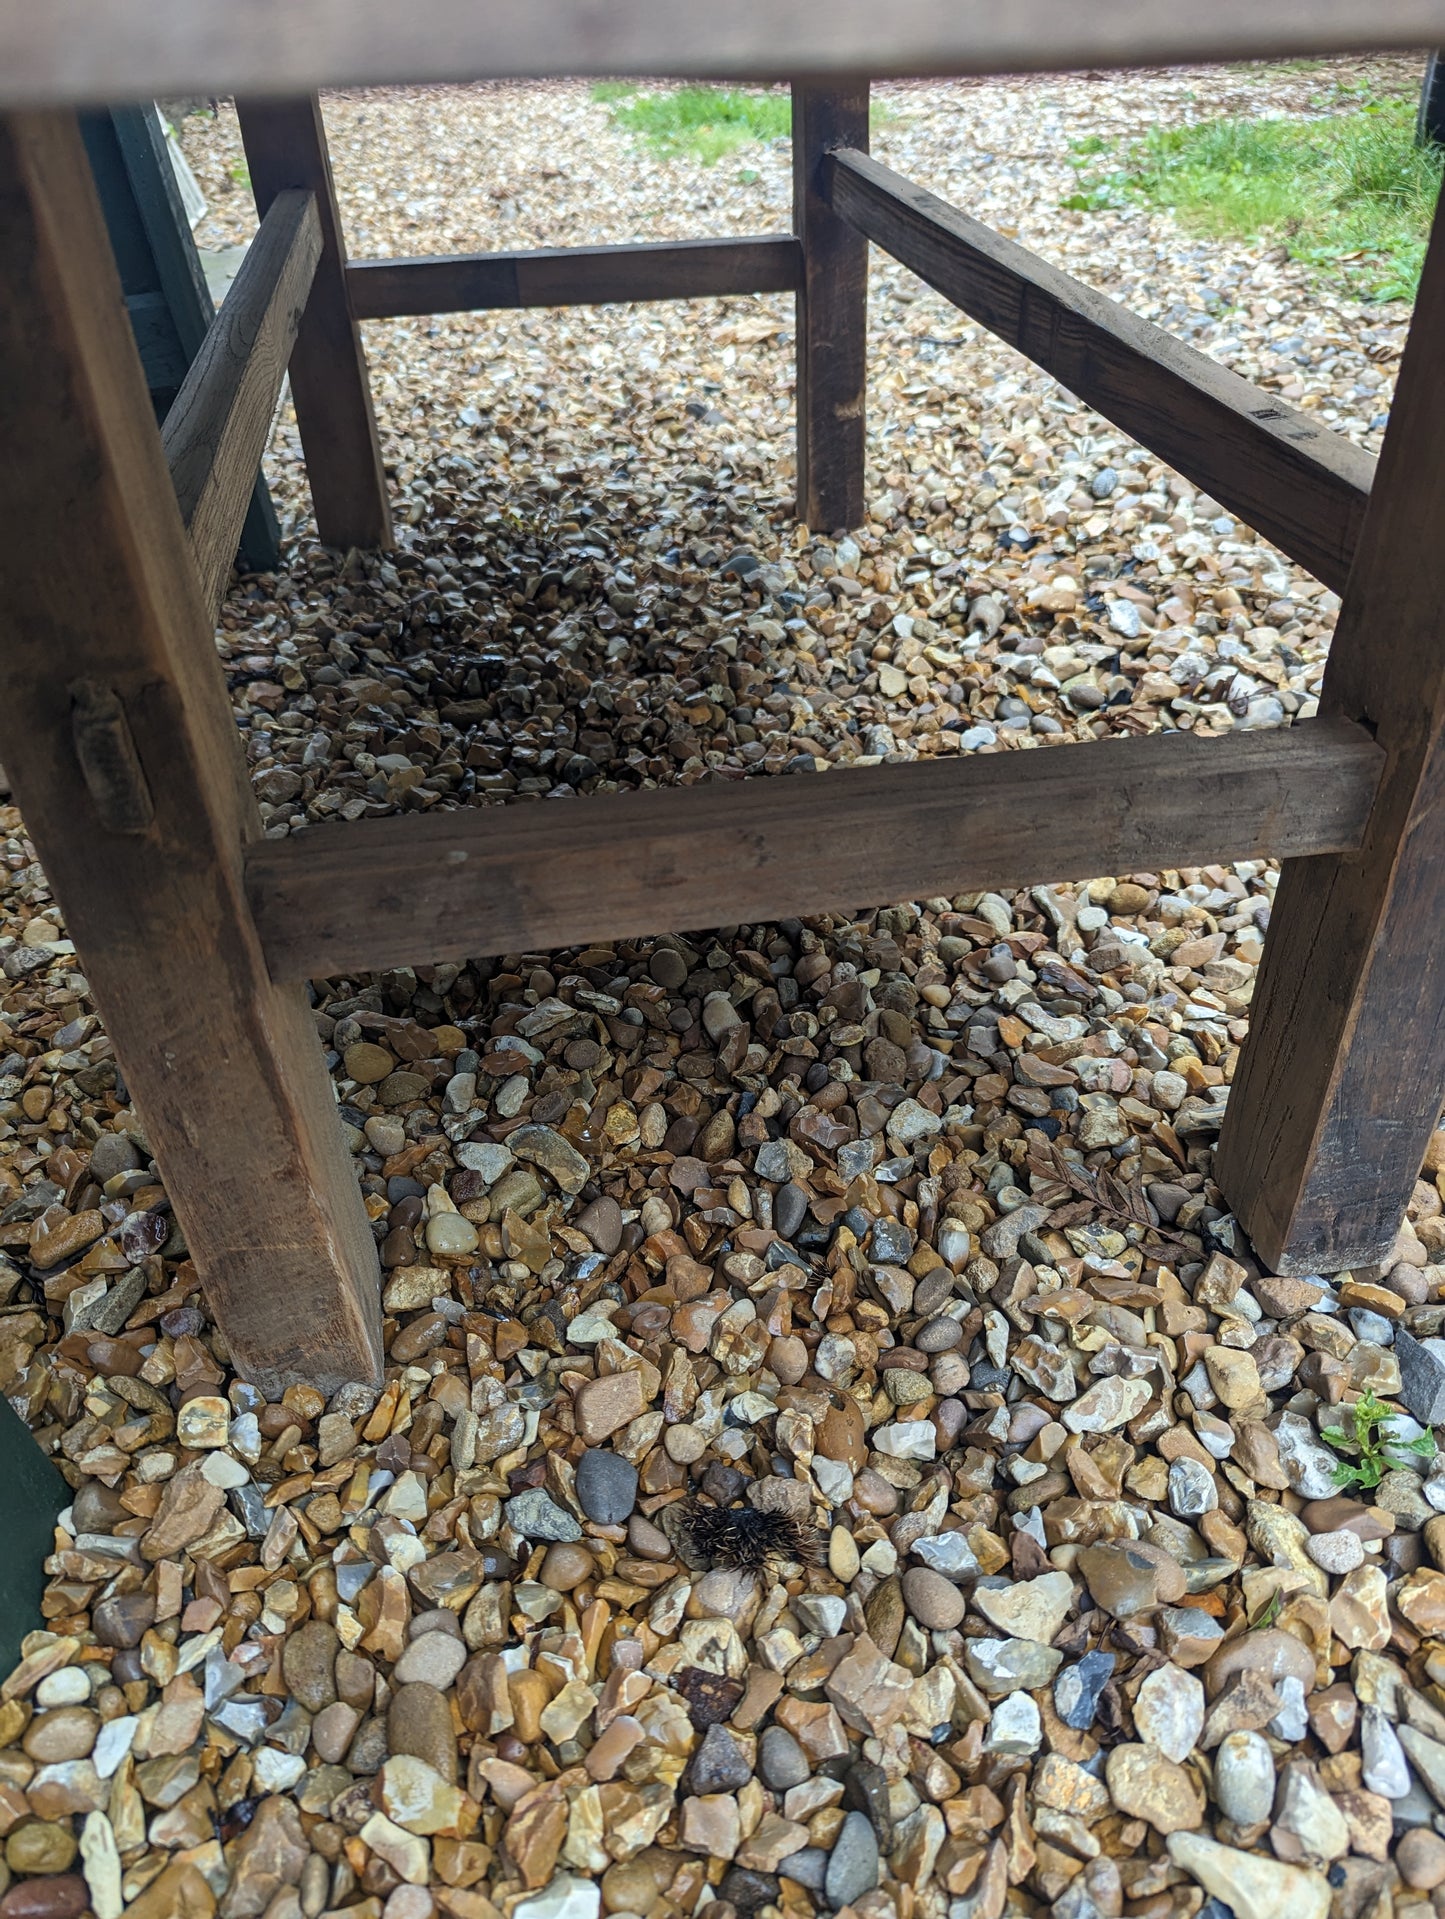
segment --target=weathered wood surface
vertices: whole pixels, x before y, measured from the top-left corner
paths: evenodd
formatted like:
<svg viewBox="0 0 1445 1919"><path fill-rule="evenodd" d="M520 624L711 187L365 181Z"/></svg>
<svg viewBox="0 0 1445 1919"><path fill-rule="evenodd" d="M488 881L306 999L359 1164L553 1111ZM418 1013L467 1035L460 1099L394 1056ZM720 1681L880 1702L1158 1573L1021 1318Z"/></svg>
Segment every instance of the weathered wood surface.
<svg viewBox="0 0 1445 1919"><path fill-rule="evenodd" d="M705 6L658 0L420 0L401 8L382 0L43 0L0 0L0 104L238 91L298 92L321 85L374 84L540 74L674 74L751 77L1007 72L1437 46L1445 44L1445 0L1209 0L916 0L713 0Z"/></svg>
<svg viewBox="0 0 1445 1919"><path fill-rule="evenodd" d="M241 1370L268 1388L304 1376L329 1384L380 1374L379 1265L303 989L272 985L243 891L243 842L260 832L202 593L170 481L82 143L72 114L36 112L0 124L0 756L75 941L204 1284Z"/></svg>
<svg viewBox="0 0 1445 1919"><path fill-rule="evenodd" d="M314 98L278 100L237 99L236 105L258 212L264 217L276 195L288 189L303 188L315 197L323 248L290 360L291 386L320 539L335 548L389 546L392 536L390 512L365 358L347 290L344 246L319 103Z"/></svg>
<svg viewBox="0 0 1445 1919"><path fill-rule="evenodd" d="M825 157L836 146L866 150L869 137L869 88L866 81L828 87L795 83L792 89L794 226L802 247L803 275L796 301L797 514L810 528L828 533L859 526L864 513L867 358L867 245L863 237L836 214L825 197Z"/></svg>
<svg viewBox="0 0 1445 1919"><path fill-rule="evenodd" d="M825 175L832 204L846 219L982 325L1036 363L1093 408L1180 471L1336 591L1344 588L1374 474L1375 460L1362 449L999 234L860 152L834 153Z"/></svg>
<svg viewBox="0 0 1445 1919"><path fill-rule="evenodd" d="M1371 1263L1389 1248L1402 1220L1445 1087L1445 944L1440 936L1445 865L1445 507L1445 218L1438 212L1368 512L1331 647L1320 697L1321 711L1367 725L1386 754L1385 771L1362 847L1349 856L1294 860L1282 874L1253 1002L1250 1031L1228 1108L1215 1171L1228 1199L1273 1271L1335 1271Z"/></svg>
<svg viewBox="0 0 1445 1919"><path fill-rule="evenodd" d="M801 281L802 251L791 234L752 237L560 248L404 259L368 259L349 262L346 277L353 311L358 319L468 311L663 300L795 290Z"/></svg>
<svg viewBox="0 0 1445 1919"><path fill-rule="evenodd" d="M1365 731L1348 723L1307 721L1284 731L1199 740L1180 734L614 796L368 821L251 846L246 881L269 965L282 980L766 919L825 909L1234 858L1353 847L1358 843L1378 775L1380 755Z"/></svg>
<svg viewBox="0 0 1445 1919"><path fill-rule="evenodd" d="M292 188L274 199L163 423L163 444L181 515L190 537L205 602L213 614L222 597L321 249L321 231L313 194Z"/></svg>

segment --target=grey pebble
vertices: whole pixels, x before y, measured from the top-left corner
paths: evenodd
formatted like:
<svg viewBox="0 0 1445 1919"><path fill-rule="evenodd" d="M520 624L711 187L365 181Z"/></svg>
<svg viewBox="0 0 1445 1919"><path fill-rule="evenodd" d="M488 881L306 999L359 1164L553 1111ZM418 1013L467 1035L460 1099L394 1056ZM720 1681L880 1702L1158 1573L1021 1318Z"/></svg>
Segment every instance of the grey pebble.
<svg viewBox="0 0 1445 1919"><path fill-rule="evenodd" d="M513 1529L531 1541L572 1542L582 1538L582 1529L577 1520L559 1507L542 1488L531 1488L508 1499L504 1509L507 1522Z"/></svg>
<svg viewBox="0 0 1445 1919"><path fill-rule="evenodd" d="M791 1239L801 1226L806 1216L809 1202L808 1195L798 1186L791 1181L779 1189L773 1200L773 1220L775 1229L783 1239Z"/></svg>
<svg viewBox="0 0 1445 1919"><path fill-rule="evenodd" d="M862 1812L848 1812L837 1840L829 1856L824 1883L824 1895L828 1904L835 1908L850 1904L877 1886L879 1873L879 1850L876 1836L870 1820Z"/></svg>
<svg viewBox="0 0 1445 1919"><path fill-rule="evenodd" d="M810 1764L800 1744L784 1727L774 1725L766 1728L760 1738L758 1748L758 1772L764 1783L771 1791L782 1792L801 1784L811 1776Z"/></svg>
<svg viewBox="0 0 1445 1919"><path fill-rule="evenodd" d="M578 1501L587 1517L595 1523L613 1525L624 1524L632 1513L637 1494L638 1476L636 1468L620 1454L605 1448L593 1448L584 1453L576 1469L575 1488ZM546 1534L537 1536L553 1538L561 1535ZM579 1536L575 1532L565 1536L574 1539Z"/></svg>

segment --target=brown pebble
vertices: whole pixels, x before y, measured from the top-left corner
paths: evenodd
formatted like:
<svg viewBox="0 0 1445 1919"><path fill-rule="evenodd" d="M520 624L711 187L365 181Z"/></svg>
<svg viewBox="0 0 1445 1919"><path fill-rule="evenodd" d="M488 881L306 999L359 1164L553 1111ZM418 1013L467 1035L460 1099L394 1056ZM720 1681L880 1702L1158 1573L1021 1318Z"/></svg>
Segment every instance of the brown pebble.
<svg viewBox="0 0 1445 1919"><path fill-rule="evenodd" d="M782 1385L796 1385L808 1370L809 1357L806 1345L795 1335L780 1336L771 1339L768 1351L768 1365Z"/></svg>
<svg viewBox="0 0 1445 1919"><path fill-rule="evenodd" d="M898 1510L899 1496L897 1489L872 1468L865 1468L856 1475L852 1499L861 1510L876 1517L890 1516Z"/></svg>
<svg viewBox="0 0 1445 1919"><path fill-rule="evenodd" d="M569 1593L596 1573L596 1562L582 1546L564 1542L555 1542L548 1546L538 1576L542 1584L554 1592Z"/></svg>
<svg viewBox="0 0 1445 1919"><path fill-rule="evenodd" d="M63 1874L76 1858L77 1840L69 1826L47 1820L31 1820L11 1831L5 1843L5 1862L12 1872L49 1875Z"/></svg>
<svg viewBox="0 0 1445 1919"><path fill-rule="evenodd" d="M1429 1891L1445 1883L1445 1840L1426 1827L1418 1827L1403 1834L1395 1847L1395 1862L1405 1883L1414 1890Z"/></svg>
<svg viewBox="0 0 1445 1919"><path fill-rule="evenodd" d="M966 1613L966 1600L961 1590L941 1574L928 1567L914 1566L902 1575L901 1585L904 1602L911 1616L927 1630L948 1631L960 1625Z"/></svg>
<svg viewBox="0 0 1445 1919"><path fill-rule="evenodd" d="M542 1738L540 1715L552 1698L552 1689L541 1672L529 1668L509 1675L509 1691L514 1717L514 1735L530 1747Z"/></svg>
<svg viewBox="0 0 1445 1919"><path fill-rule="evenodd" d="M621 1209L616 1200L606 1194L588 1204L577 1216L576 1226L591 1242L598 1252L609 1257L617 1251L621 1243L623 1224Z"/></svg>
<svg viewBox="0 0 1445 1919"><path fill-rule="evenodd" d="M90 1910L90 1893L85 1879L79 1874L66 1873L54 1876L31 1879L12 1885L0 1901L0 1919L78 1919Z"/></svg>
<svg viewBox="0 0 1445 1919"><path fill-rule="evenodd" d="M99 1715L88 1706L74 1705L61 1707L37 1715L27 1730L22 1743L26 1754L42 1763L53 1763L84 1758L92 1751L100 1726Z"/></svg>
<svg viewBox="0 0 1445 1919"><path fill-rule="evenodd" d="M640 1557L658 1561L673 1558L673 1547L666 1535L655 1524L635 1512L629 1519L627 1525L627 1537L629 1548Z"/></svg>
<svg viewBox="0 0 1445 1919"><path fill-rule="evenodd" d="M451 1784L457 1781L457 1746L450 1706L446 1696L429 1683L418 1681L400 1685L392 1696L387 1712L386 1729L389 1751L396 1754L406 1753L422 1759Z"/></svg>

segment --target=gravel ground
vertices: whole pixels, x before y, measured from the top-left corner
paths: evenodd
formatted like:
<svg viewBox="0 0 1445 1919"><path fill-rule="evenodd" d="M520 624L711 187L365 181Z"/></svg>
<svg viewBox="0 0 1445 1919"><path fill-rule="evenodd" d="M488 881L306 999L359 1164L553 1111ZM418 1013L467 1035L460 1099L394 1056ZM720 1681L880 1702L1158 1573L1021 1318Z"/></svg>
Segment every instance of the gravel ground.
<svg viewBox="0 0 1445 1919"><path fill-rule="evenodd" d="M0 1691L0 1916L535 1919L852 1912L862 1919L1386 1917L1445 1880L1445 1485L1423 1433L1442 1408L1445 1226L1434 1147L1393 1254L1371 1270L1307 1281L1262 1272L1209 1179L1275 879L1262 863L1196 869L319 983L316 1014L385 1269L386 1387L262 1400L234 1375L21 820L0 810L0 1380L74 1487L48 1568L45 1623ZM387 559L317 549L289 424L270 465L291 542L285 571L232 592L219 641L269 834L342 818L963 751L1019 750L1121 730L1271 726L1311 709L1336 601L1219 510L875 255L868 525L845 539L790 523L791 310L783 300L371 324L365 333L403 537ZM1370 446L1377 440L1406 313L1337 301L1280 259L1184 241L1162 215L1061 213L1067 140L1199 113L1302 106L1318 75L1209 72L885 88L879 155ZM765 148L706 169L638 154L578 85L331 99L332 152L354 255L766 230L786 221L787 153ZM245 237L233 118L185 130L212 208L203 242ZM1369 1424L1376 1394L1390 1446L1342 1488L1325 1430Z"/></svg>

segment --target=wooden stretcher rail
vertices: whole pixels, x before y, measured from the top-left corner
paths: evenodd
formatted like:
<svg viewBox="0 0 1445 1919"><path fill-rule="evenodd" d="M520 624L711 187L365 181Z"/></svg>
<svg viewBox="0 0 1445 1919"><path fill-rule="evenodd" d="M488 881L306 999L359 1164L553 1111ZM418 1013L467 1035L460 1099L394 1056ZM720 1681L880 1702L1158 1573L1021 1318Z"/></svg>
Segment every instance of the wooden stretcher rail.
<svg viewBox="0 0 1445 1919"><path fill-rule="evenodd" d="M303 190L287 190L272 203L168 413L163 428L164 449L209 611L214 612L224 591L292 349L321 252L322 236L315 196Z"/></svg>
<svg viewBox="0 0 1445 1919"><path fill-rule="evenodd" d="M712 0L706 5L653 0L418 0L403 8L384 0L43 0L0 0L0 106L240 91L300 94L321 85L377 85L541 74L674 74L751 77L1013 72L1437 46L1445 42L1445 0L1169 0L894 0Z"/></svg>
<svg viewBox="0 0 1445 1919"><path fill-rule="evenodd" d="M790 233L755 237L547 249L406 259L366 259L349 262L345 274L353 311L357 320L454 312L649 301L796 290L802 279L802 253L798 242Z"/></svg>
<svg viewBox="0 0 1445 1919"><path fill-rule="evenodd" d="M1361 840L1383 760L1368 732L1339 718L1207 741L1175 734L846 771L364 822L251 846L247 855L247 890L269 969L279 983L425 961L562 947L594 940L753 921L819 910L1236 858L1352 850Z"/></svg>
<svg viewBox="0 0 1445 1919"><path fill-rule="evenodd" d="M1082 400L1169 463L1334 590L1343 592L1376 466L1372 456L1177 339L860 152L844 149L826 156L824 189L838 213L973 318L1059 380Z"/></svg>

